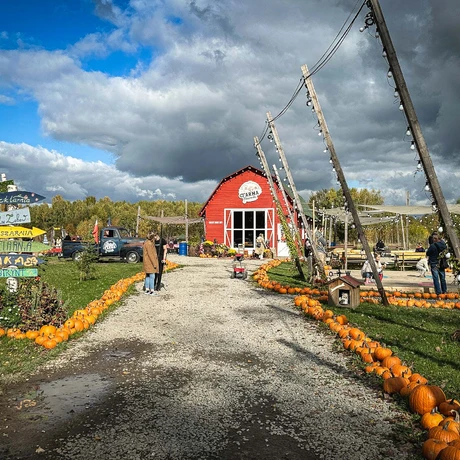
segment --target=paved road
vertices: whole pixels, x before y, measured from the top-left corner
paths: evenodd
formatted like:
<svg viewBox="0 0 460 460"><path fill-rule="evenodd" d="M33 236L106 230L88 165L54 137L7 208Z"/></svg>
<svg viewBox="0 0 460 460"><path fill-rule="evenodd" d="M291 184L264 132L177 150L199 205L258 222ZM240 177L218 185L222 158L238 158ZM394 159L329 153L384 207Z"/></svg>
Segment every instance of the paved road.
<svg viewBox="0 0 460 460"><path fill-rule="evenodd" d="M292 297L266 292L250 281L230 278L231 261L176 257L185 267L165 275L167 290L158 297L145 296L138 285L138 294L130 296L123 305L79 339L73 341L59 359L23 384L10 389L1 400L0 459L166 459L268 459L339 460L415 459L413 447L402 438L408 417L378 391L379 386L353 371L349 357L332 337L304 318L293 306ZM247 262L251 273L261 262Z"/></svg>

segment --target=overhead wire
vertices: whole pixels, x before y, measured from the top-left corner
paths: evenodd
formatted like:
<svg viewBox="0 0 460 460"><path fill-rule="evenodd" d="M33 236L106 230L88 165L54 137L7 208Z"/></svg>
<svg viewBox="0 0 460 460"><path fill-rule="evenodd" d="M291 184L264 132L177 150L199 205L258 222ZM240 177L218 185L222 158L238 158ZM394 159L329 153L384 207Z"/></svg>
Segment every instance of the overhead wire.
<svg viewBox="0 0 460 460"><path fill-rule="evenodd" d="M338 50L349 33L353 25L367 2L364 0L361 6L355 14L352 20L346 28L344 33L343 31L345 27L360 1L363 0L357 0L353 8L342 26L334 39L320 58L313 66L306 77L302 76L291 98L279 113L270 120L266 122L265 128L259 140L259 145L264 138L269 130L269 122L274 122L286 113L298 96L304 85L305 80L320 71L332 58Z"/></svg>

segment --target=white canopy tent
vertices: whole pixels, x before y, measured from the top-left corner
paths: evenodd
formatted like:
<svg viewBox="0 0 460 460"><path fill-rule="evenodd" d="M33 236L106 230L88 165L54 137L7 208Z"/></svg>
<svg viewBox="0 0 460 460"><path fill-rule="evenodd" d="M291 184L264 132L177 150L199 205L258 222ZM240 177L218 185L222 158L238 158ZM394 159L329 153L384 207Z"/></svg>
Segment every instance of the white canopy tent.
<svg viewBox="0 0 460 460"><path fill-rule="evenodd" d="M432 214L435 212L431 206L413 205L402 205L398 206L386 205L365 205L357 204L356 207L362 209L358 213L361 225L365 226L385 223L388 222L396 222L401 224L403 239L403 245L406 246L404 231L403 215L408 216L419 216ZM323 214L323 228L324 226L325 218L329 217L330 221L329 238L325 238L330 242L332 241L332 219L345 223L345 267L347 262L346 258L348 242L348 225L353 224L353 219L350 213L341 208L333 208L331 209L323 209L317 212ZM450 213L455 214L460 214L460 204L448 204L447 206ZM376 216L376 214L393 214L390 216Z"/></svg>

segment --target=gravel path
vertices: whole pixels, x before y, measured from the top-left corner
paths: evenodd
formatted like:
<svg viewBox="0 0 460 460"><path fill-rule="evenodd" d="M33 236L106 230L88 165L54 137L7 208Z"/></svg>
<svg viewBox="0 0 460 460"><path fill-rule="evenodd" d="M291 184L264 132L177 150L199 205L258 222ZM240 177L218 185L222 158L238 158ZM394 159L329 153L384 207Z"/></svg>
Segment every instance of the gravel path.
<svg viewBox="0 0 460 460"><path fill-rule="evenodd" d="M282 296L262 290L248 280L230 279L232 261L174 256L174 260L186 266L165 275L166 289L158 297L146 296L137 285L139 294L128 297L125 303L81 338L71 343L68 350L25 384L6 395L7 407L2 408L3 439L7 441L3 458L93 459L269 459L339 460L414 459L413 446L400 440L399 422L404 423L404 414L350 368L350 358L340 351L332 336L318 330L318 325L303 318L293 306L292 296ZM251 260L247 262L250 274L262 261ZM31 408L23 401L35 401Z"/></svg>

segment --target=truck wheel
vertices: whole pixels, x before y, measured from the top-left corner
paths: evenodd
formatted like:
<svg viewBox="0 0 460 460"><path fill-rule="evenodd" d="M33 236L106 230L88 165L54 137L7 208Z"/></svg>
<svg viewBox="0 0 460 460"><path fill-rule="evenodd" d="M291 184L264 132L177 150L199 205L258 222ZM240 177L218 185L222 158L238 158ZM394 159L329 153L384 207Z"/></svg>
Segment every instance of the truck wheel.
<svg viewBox="0 0 460 460"><path fill-rule="evenodd" d="M82 257L82 253L81 251L77 251L72 254L72 258L74 262L76 262L80 261Z"/></svg>
<svg viewBox="0 0 460 460"><path fill-rule="evenodd" d="M140 259L140 257L138 253L133 251L126 253L126 259L127 263L138 263Z"/></svg>

